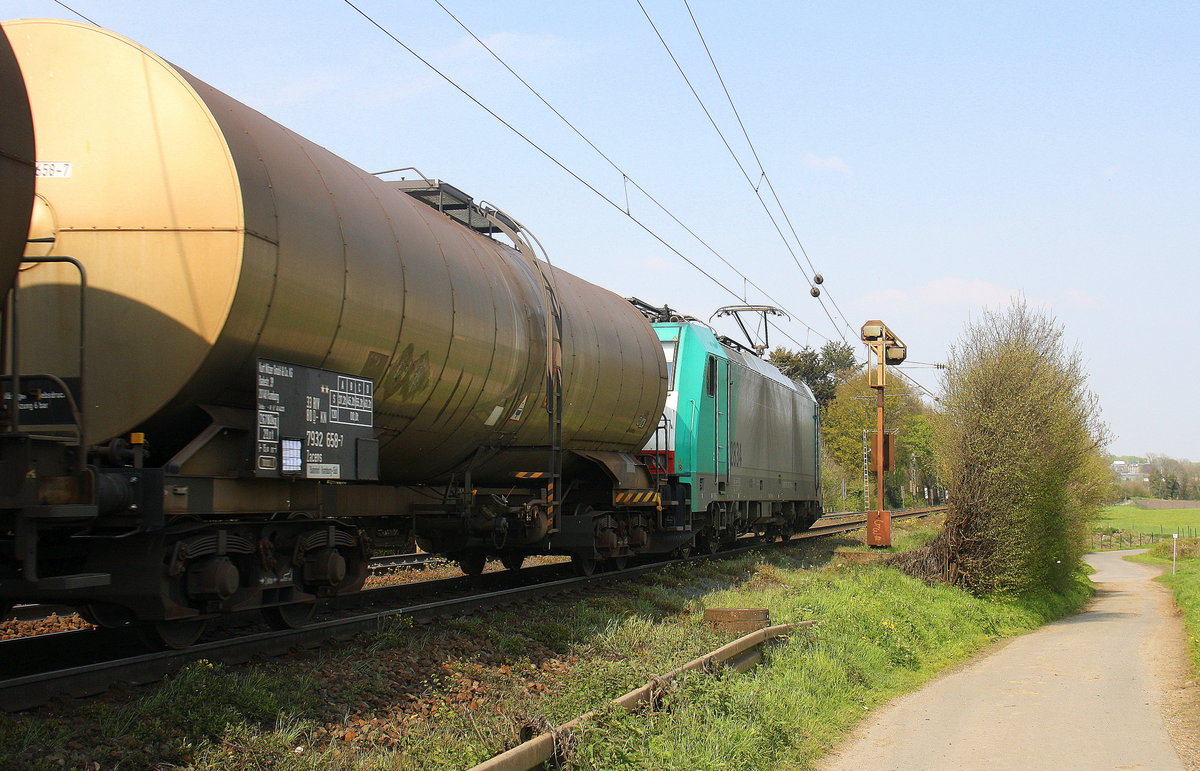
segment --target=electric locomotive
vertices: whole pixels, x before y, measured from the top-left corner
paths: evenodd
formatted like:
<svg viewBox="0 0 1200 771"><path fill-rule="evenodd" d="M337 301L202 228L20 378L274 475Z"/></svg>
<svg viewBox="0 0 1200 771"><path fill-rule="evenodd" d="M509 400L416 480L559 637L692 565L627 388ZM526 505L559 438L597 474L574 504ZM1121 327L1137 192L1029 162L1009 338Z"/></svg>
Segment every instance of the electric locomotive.
<svg viewBox="0 0 1200 771"><path fill-rule="evenodd" d="M73 21L25 20L0 25L0 182L0 288L13 284L3 318L3 400L0 421L0 601L72 604L99 625L139 624L164 646L188 646L211 618L257 610L276 626L304 625L319 599L361 589L372 553L415 538L424 548L457 559L466 573L479 573L490 558L516 569L529 554L569 554L583 573L637 556L716 547L743 532L784 532L805 526L818 515L815 403L808 391L703 326L621 298L547 263L517 220L436 179L387 180L357 168L117 34Z"/></svg>
<svg viewBox="0 0 1200 771"><path fill-rule="evenodd" d="M822 514L819 493L819 416L814 395L804 383L791 381L749 347L715 333L708 325L635 299L635 303L652 322L668 364L668 395L661 424L642 455L676 493L666 521L695 536L682 546L714 550L745 532L760 532L786 537L809 526Z"/></svg>

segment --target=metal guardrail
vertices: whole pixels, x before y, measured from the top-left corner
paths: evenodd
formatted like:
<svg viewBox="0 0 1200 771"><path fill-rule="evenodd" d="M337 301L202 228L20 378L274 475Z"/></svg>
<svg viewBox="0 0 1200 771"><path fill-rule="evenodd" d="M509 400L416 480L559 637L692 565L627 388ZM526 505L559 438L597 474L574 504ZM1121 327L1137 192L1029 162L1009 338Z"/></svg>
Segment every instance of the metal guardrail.
<svg viewBox="0 0 1200 771"><path fill-rule="evenodd" d="M711 670L721 666L740 672L750 669L761 660L763 644L785 636L798 629L815 624L814 620L771 626L755 631L685 664L611 701L613 705L629 710L644 702L654 702L664 687L684 672L698 669ZM555 759L560 754L560 749L579 725L598 714L593 710L555 729L536 736L505 752L473 767L470 771L529 771Z"/></svg>

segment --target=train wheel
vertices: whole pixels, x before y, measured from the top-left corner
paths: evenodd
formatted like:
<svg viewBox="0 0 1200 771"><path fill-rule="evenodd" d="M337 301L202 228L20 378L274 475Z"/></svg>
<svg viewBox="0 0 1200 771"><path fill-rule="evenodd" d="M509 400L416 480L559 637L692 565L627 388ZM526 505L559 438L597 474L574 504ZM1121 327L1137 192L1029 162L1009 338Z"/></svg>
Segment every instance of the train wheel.
<svg viewBox="0 0 1200 771"><path fill-rule="evenodd" d="M523 564L525 557L523 554L509 554L501 556L500 560L502 564L507 570L514 571L520 570Z"/></svg>
<svg viewBox="0 0 1200 771"><path fill-rule="evenodd" d="M143 642L152 648L159 650L178 650L187 648L194 644L203 632L207 625L206 620L185 620L147 622L138 626L138 633Z"/></svg>
<svg viewBox="0 0 1200 771"><path fill-rule="evenodd" d="M463 573L469 576L478 576L483 573L487 562L486 555L482 552L468 552L458 559L459 565Z"/></svg>
<svg viewBox="0 0 1200 771"><path fill-rule="evenodd" d="M596 572L597 564L597 560L590 557L584 557L577 555L571 555L572 566L576 574L582 576L591 576Z"/></svg>
<svg viewBox="0 0 1200 771"><path fill-rule="evenodd" d="M131 614L125 609L116 605L105 603L91 603L79 609L80 615L89 622L103 628L116 628L124 626L132 620Z"/></svg>
<svg viewBox="0 0 1200 771"><path fill-rule="evenodd" d="M316 606L315 602L307 603L292 603L284 605L264 607L261 612L263 617L271 628L277 630L293 629L303 627L310 623L315 614Z"/></svg>
<svg viewBox="0 0 1200 771"><path fill-rule="evenodd" d="M610 560L611 569L615 571L623 571L628 565L628 557L623 556L621 557L615 557Z"/></svg>

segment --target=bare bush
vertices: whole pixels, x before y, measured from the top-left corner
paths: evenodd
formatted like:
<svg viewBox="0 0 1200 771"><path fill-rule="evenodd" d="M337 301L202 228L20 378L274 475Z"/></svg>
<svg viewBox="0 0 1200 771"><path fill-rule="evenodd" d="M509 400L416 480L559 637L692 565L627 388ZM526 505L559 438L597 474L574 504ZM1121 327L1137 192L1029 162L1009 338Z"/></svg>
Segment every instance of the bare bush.
<svg viewBox="0 0 1200 771"><path fill-rule="evenodd" d="M986 311L978 321L969 324L951 350L949 368L943 381L945 410L937 424L937 446L951 499L945 528L929 546L897 557L895 562L908 572L928 580L947 582L977 591L1026 591L1037 587L1063 585L1078 567L1088 546L1088 528L1108 490L1109 476L1100 452L1107 438L1095 395L1089 390L1079 352L1064 347L1062 327L1049 315L1017 300L1005 311Z"/></svg>

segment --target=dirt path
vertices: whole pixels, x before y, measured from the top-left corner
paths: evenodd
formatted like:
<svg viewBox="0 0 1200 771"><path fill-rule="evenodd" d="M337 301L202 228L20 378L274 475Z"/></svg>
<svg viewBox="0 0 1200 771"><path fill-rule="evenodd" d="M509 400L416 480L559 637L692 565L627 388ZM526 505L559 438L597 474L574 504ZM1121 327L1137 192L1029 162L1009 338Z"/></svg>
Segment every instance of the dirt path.
<svg viewBox="0 0 1200 771"><path fill-rule="evenodd" d="M900 698L875 713L820 766L825 769L1169 769L1200 768L1200 689L1191 678L1185 636L1167 588L1151 580L1160 570L1121 559L1136 550L1089 555L1099 592L1087 611L1011 641L910 695Z"/></svg>

